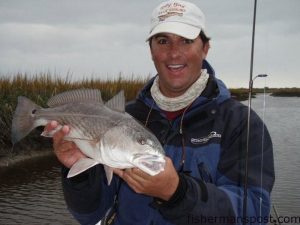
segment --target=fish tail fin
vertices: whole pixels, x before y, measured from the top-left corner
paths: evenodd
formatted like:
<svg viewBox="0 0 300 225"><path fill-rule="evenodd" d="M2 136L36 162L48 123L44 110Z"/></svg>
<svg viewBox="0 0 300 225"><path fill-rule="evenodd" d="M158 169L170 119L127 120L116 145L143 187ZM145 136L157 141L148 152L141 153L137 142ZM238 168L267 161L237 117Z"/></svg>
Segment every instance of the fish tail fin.
<svg viewBox="0 0 300 225"><path fill-rule="evenodd" d="M19 141L31 132L36 126L34 122L35 122L35 118L34 113L35 113L37 109L41 109L41 107L37 105L27 98L22 96L19 96L17 106L13 116L12 123L11 134L11 138L13 145Z"/></svg>

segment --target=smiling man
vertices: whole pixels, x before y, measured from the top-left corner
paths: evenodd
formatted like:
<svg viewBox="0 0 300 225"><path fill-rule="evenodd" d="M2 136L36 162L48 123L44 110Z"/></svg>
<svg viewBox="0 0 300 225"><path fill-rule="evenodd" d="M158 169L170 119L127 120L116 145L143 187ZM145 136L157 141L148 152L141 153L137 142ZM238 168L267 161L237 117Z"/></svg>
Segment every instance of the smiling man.
<svg viewBox="0 0 300 225"><path fill-rule="evenodd" d="M199 38L191 40L171 33L159 33L150 38L151 45L150 47L153 61L159 75L159 84L161 92L168 97L176 97L182 95L193 83L197 81L201 74L202 62L205 58L208 52L209 46L208 42L205 43Z"/></svg>
<svg viewBox="0 0 300 225"><path fill-rule="evenodd" d="M270 194L274 181L273 151L270 135L266 129L262 140L262 120L252 111L250 125L251 129L248 168L248 212L247 217L242 218L244 177L244 155L247 139L247 107L230 98L230 94L223 82L216 78L214 71L205 59L209 49L209 39L205 30L205 18L201 10L192 3L179 0L172 0L161 3L152 13L150 33L148 39L153 61L158 73L141 91L137 99L127 105L126 111L144 124L153 132L163 145L166 155L166 163L164 171L153 177L136 168L122 170L117 168L110 187L106 182L103 166L99 165L71 179L66 178L67 171L78 159L85 157L72 142L65 141L64 137L70 130L65 126L54 135L54 149L56 155L63 165L63 188L66 202L72 214L82 224L94 224L101 220L101 224L130 225L241 224L243 220L256 224L267 221L270 208ZM53 129L58 124L50 123L46 129Z"/></svg>

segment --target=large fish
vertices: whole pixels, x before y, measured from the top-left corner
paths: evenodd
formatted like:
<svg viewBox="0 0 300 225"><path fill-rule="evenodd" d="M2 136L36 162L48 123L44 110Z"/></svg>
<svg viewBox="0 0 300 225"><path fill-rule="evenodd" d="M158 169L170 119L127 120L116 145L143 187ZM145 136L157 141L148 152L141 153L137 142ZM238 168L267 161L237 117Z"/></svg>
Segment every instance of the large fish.
<svg viewBox="0 0 300 225"><path fill-rule="evenodd" d="M122 169L136 167L151 175L155 175L164 170L165 161L164 156L164 151L160 143L155 136L140 123L125 111L125 101L124 92L122 91L104 104L99 90L86 89L69 91L56 95L49 99L48 104L49 108L43 108L37 105L27 98L22 96L18 96L18 103L12 121L12 142L14 144L30 133L30 131L39 126L44 126L52 120L56 120L61 125L69 125L71 129L69 134L64 137L67 140L73 141L78 147L87 157L76 162L69 171L68 177L72 177L92 167L97 164L103 164L108 182L110 184L113 174L112 168L118 168ZM44 136L53 136L53 131L46 134L44 130ZM57 129L61 129L60 125Z"/></svg>

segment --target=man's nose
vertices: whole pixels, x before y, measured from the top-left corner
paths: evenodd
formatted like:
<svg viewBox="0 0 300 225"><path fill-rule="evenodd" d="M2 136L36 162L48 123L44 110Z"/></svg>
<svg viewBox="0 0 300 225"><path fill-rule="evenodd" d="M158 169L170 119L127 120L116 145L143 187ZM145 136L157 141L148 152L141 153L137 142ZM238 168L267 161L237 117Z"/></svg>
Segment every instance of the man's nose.
<svg viewBox="0 0 300 225"><path fill-rule="evenodd" d="M182 55L182 51L179 45L175 44L171 44L170 47L169 52L169 56L172 58L177 58L181 56Z"/></svg>

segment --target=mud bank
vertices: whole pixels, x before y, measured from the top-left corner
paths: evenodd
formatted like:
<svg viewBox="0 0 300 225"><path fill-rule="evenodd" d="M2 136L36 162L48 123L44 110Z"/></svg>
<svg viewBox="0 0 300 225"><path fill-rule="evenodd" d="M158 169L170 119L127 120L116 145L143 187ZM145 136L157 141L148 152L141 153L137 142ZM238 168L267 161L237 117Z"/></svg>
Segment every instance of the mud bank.
<svg viewBox="0 0 300 225"><path fill-rule="evenodd" d="M5 152L8 152L4 155L0 155L0 170L2 171L18 165L25 162L30 162L30 160L39 158L40 157L44 157L53 156L54 158L54 154L52 149L46 149L42 150L38 150L22 151L21 153L15 154L11 152L7 151Z"/></svg>

